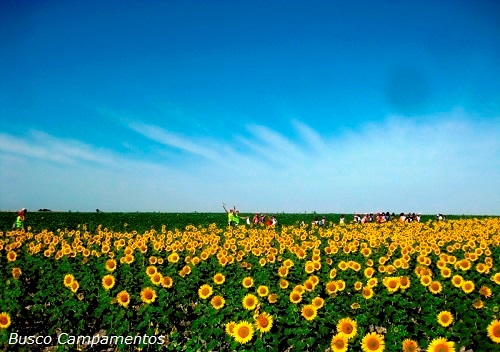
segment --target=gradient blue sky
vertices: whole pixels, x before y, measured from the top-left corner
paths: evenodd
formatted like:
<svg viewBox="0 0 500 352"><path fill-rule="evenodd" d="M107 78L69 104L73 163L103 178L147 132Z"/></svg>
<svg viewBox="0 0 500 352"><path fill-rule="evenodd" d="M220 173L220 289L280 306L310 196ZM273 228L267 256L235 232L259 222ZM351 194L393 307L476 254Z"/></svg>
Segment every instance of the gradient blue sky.
<svg viewBox="0 0 500 352"><path fill-rule="evenodd" d="M462 214L500 214L500 1L189 1L1 1L0 12L0 210L20 208L87 211L222 211L221 202L238 207L243 212L369 212L381 211Z"/></svg>

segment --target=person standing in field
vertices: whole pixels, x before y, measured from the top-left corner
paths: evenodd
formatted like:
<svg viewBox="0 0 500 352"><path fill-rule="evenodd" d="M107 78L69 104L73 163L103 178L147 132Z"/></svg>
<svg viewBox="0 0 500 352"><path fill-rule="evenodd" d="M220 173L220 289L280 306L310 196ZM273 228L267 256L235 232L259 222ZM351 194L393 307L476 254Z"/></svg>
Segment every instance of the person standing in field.
<svg viewBox="0 0 500 352"><path fill-rule="evenodd" d="M253 217L253 225L256 226L258 225L259 221L259 215L260 214L256 213L255 214Z"/></svg>
<svg viewBox="0 0 500 352"><path fill-rule="evenodd" d="M229 209L229 211L225 208L225 204L223 204L223 207L228 216L228 226L233 226L235 223L235 211L236 209L234 205L232 209Z"/></svg>
<svg viewBox="0 0 500 352"><path fill-rule="evenodd" d="M240 211L236 210L235 211L233 214L233 221L235 226L238 226L240 222L240 219L248 219L248 217L241 216L240 217L239 212Z"/></svg>
<svg viewBox="0 0 500 352"><path fill-rule="evenodd" d="M21 229L24 231L25 231L25 227L24 226L27 210L26 208L22 208L18 213L16 220L12 227L14 229Z"/></svg>

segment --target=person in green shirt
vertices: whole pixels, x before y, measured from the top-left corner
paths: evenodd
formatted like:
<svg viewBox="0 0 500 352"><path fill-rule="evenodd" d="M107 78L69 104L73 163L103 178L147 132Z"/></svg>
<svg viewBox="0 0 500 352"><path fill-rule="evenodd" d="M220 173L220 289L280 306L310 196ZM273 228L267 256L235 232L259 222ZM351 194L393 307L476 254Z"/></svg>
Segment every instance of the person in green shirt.
<svg viewBox="0 0 500 352"><path fill-rule="evenodd" d="M249 217L241 216L239 215L239 211L236 210L234 213L233 218L235 226L238 226L240 222L240 219L249 219Z"/></svg>
<svg viewBox="0 0 500 352"><path fill-rule="evenodd" d="M27 210L25 207L18 212L18 215L15 222L12 227L14 229L22 229L24 232L25 228L24 225L25 221L25 217L27 212Z"/></svg>
<svg viewBox="0 0 500 352"><path fill-rule="evenodd" d="M235 221L235 215L236 209L234 205L233 208L234 209L229 209L229 211L225 208L225 204L223 204L223 207L228 216L228 226L232 226L236 224ZM239 218L238 221L239 223Z"/></svg>

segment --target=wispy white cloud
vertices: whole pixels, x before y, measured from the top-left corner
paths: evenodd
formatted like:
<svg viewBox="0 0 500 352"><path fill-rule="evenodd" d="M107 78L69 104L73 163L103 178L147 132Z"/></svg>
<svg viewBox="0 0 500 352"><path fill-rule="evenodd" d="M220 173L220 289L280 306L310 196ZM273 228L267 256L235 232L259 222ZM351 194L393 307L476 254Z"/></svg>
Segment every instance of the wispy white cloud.
<svg viewBox="0 0 500 352"><path fill-rule="evenodd" d="M0 136L0 152L7 153L64 164L70 164L74 165L80 162L88 162L100 164L113 164L115 159L110 152L100 148L95 148L76 140L70 139L59 139L40 131L31 130L26 136L16 136L3 133Z"/></svg>
<svg viewBox="0 0 500 352"><path fill-rule="evenodd" d="M17 199L51 200L65 205L60 208L91 209L98 207L119 210L216 211L221 200L238 205L244 211L375 211L379 210L464 213L500 213L500 206L495 196L500 193L499 171L500 167L500 119L477 120L461 111L444 114L426 116L416 119L394 116L355 131L328 134L316 130L299 120L290 121L299 138L292 138L267 126L250 125L233 139L198 138L173 133L159 126L136 123L130 128L162 146L178 149L189 162L179 165L158 154L148 162L139 161L128 155L69 139L62 139L34 131L25 137L0 133L0 171L0 185L12 184L22 179L23 187L14 191L2 186L0 206L5 208ZM141 148L136 144L130 144L134 148Z"/></svg>
<svg viewBox="0 0 500 352"><path fill-rule="evenodd" d="M168 131L163 128L157 126L134 122L129 124L130 128L143 136L166 146L176 148L182 151L186 152L216 161L222 160L222 156L217 150L210 149L203 145L194 141L191 139Z"/></svg>

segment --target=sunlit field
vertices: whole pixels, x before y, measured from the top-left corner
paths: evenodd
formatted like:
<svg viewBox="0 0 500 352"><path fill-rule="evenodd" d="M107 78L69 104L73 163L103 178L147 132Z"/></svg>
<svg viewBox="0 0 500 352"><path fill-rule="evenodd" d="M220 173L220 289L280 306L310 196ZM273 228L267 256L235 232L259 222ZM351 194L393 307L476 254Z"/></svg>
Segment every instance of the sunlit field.
<svg viewBox="0 0 500 352"><path fill-rule="evenodd" d="M500 219L491 217L450 220L439 222L424 218L422 223L398 222L338 225L337 218L320 227L312 225L307 217L303 227L297 221L281 222L276 227L240 225L232 228L224 225L224 215L218 214L222 222L176 227L170 225L142 227L125 223L109 228L97 223L58 227L50 223L43 229L43 221L23 231L4 230L0 235L0 345L3 350L28 349L27 343L41 350L54 346L59 350L95 350L110 346L118 350L228 351L456 351L497 351L500 345Z"/></svg>

